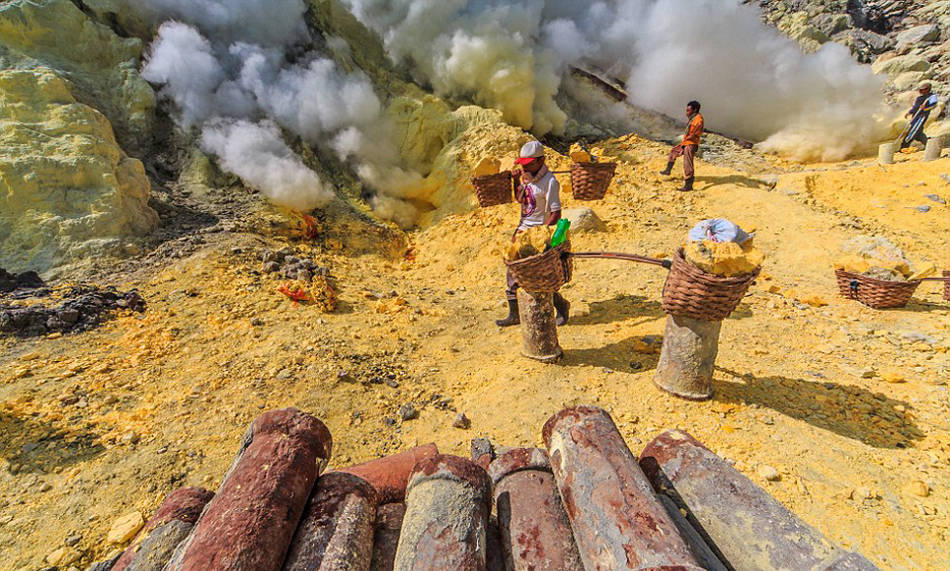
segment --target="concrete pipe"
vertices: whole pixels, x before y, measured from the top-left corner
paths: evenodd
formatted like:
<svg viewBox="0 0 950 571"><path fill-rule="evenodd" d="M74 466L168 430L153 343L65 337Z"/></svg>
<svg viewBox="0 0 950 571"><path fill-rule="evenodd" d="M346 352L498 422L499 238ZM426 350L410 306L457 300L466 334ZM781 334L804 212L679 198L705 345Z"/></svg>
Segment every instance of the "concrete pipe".
<svg viewBox="0 0 950 571"><path fill-rule="evenodd" d="M371 567L373 535L379 494L372 485L359 477L343 472L330 472L319 478L296 531L283 567L284 571L366 571Z"/></svg>
<svg viewBox="0 0 950 571"><path fill-rule="evenodd" d="M856 571L871 571L877 568L860 555L840 550L816 530L803 522L770 495L686 433L674 430L665 432L646 446L639 461L658 492L668 495L679 507L687 511L689 521L736 571L771 570Z"/></svg>
<svg viewBox="0 0 950 571"><path fill-rule="evenodd" d="M713 395L712 380L717 357L722 321L706 321L685 317L669 315L666 324L660 358L654 376L654 383L660 388L676 396L690 400L708 400Z"/></svg>
<svg viewBox="0 0 950 571"><path fill-rule="evenodd" d="M545 363L552 363L558 361L563 355L558 339L555 310L553 304L553 292L531 293L519 289L517 293L523 345L522 350L522 356Z"/></svg>
<svg viewBox="0 0 950 571"><path fill-rule="evenodd" d="M486 567L486 529L490 508L491 484L484 470L468 460L456 456L438 455L426 459L418 464L411 475L406 498L406 510L396 554L394 569L398 571L439 571L449 569L456 571L483 571Z"/></svg>
<svg viewBox="0 0 950 571"><path fill-rule="evenodd" d="M897 147L897 145L893 143L886 143L879 146L878 163L882 165L889 165L894 163L894 157Z"/></svg>
<svg viewBox="0 0 950 571"><path fill-rule="evenodd" d="M562 500L572 528L579 553L585 569L611 571L629 569L642 571L671 566L697 571L701 569L673 522L655 495L652 487L607 412L595 407L579 406L566 409L554 415L545 423L542 433Z"/></svg>
<svg viewBox="0 0 950 571"><path fill-rule="evenodd" d="M189 536L166 567L166 571L206 571L220 569L235 571L276 571L280 569L315 482L329 459L332 443L330 432L319 419L293 408L266 412L255 420L247 432L240 452L213 499L209 503Z"/></svg>
<svg viewBox="0 0 950 571"><path fill-rule="evenodd" d="M505 568L509 571L584 571L574 540L569 521L559 498L551 466L546 453L542 450L531 448L517 448L504 453L492 462L488 471L494 485L494 494L501 538L501 546L505 556Z"/></svg>
<svg viewBox="0 0 950 571"><path fill-rule="evenodd" d="M401 453L374 460L361 464L339 469L339 471L355 475L370 483L379 492L379 504L403 502L410 474L415 465L425 458L437 455L439 451L435 443L431 443L410 449Z"/></svg>
<svg viewBox="0 0 950 571"><path fill-rule="evenodd" d="M923 161L933 161L940 158L943 146L943 137L939 136L935 136L929 138L926 146Z"/></svg>

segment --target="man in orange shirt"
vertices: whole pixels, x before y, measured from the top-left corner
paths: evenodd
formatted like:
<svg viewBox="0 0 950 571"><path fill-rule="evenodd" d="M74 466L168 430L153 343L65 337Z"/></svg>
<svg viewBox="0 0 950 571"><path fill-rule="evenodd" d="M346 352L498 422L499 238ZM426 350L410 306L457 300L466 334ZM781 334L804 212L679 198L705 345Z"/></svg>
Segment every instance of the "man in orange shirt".
<svg viewBox="0 0 950 571"><path fill-rule="evenodd" d="M694 173L694 156L699 147L704 129L704 120L700 112L700 103L696 101L691 101L687 104L686 111L688 122L686 133L681 144L673 147L670 153L667 166L660 174L670 176L677 157L683 156L683 160L685 181L683 187L677 190L684 191L693 191Z"/></svg>

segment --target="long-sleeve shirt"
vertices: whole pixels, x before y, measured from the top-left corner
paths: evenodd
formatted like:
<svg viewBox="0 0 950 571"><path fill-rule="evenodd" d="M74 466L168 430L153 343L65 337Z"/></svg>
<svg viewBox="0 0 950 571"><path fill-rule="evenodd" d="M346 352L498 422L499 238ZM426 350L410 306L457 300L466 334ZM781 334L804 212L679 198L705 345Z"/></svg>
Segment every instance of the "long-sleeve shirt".
<svg viewBox="0 0 950 571"><path fill-rule="evenodd" d="M699 146L704 130L704 121L703 117L700 113L696 113L691 119L687 127L682 146L693 145Z"/></svg>
<svg viewBox="0 0 950 571"><path fill-rule="evenodd" d="M917 97L912 108L909 112L911 116L916 115L919 111L925 122L930 113L938 104L938 99L936 94L929 94L927 95L921 95Z"/></svg>

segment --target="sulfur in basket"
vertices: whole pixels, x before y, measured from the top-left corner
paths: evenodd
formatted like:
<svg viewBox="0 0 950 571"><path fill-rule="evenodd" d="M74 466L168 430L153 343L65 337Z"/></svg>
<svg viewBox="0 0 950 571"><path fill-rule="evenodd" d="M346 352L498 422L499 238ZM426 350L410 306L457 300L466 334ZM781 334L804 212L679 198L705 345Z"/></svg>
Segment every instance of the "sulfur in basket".
<svg viewBox="0 0 950 571"><path fill-rule="evenodd" d="M851 272L838 268L835 272L840 294L843 297L856 300L863 304L875 309L901 308L906 305L921 282L921 280L904 281L886 281Z"/></svg>
<svg viewBox="0 0 950 571"><path fill-rule="evenodd" d="M586 163L573 163L571 167L571 180L573 197L577 200L598 200L603 198L615 174L617 163L584 162Z"/></svg>
<svg viewBox="0 0 950 571"><path fill-rule="evenodd" d="M672 261L672 265L664 287L662 309L669 315L707 321L721 321L732 313L745 295L759 271L740 276L722 277L704 271L687 262L682 248L677 251Z"/></svg>
<svg viewBox="0 0 950 571"><path fill-rule="evenodd" d="M573 260L569 257L570 249L570 242L565 242L545 252L517 260L505 262L517 284L527 292L536 293L555 292L571 280L573 271Z"/></svg>
<svg viewBox="0 0 950 571"><path fill-rule="evenodd" d="M471 178L480 207L488 207L508 203L512 201L513 191L513 179L510 171L505 171L500 173Z"/></svg>

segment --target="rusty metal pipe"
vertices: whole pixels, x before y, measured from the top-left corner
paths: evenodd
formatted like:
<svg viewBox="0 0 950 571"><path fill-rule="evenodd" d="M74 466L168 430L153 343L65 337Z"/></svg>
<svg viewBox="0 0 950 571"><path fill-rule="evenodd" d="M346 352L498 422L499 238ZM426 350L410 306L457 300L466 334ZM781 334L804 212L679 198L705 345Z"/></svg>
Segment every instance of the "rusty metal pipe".
<svg viewBox="0 0 950 571"><path fill-rule="evenodd" d="M332 444L330 433L326 426L317 418L293 408L265 412L256 419L246 433L241 450L214 498L209 502L190 535L179 547L164 571L206 571L220 569L235 571L276 571L280 569L314 484L329 458Z"/></svg>
<svg viewBox="0 0 950 571"><path fill-rule="evenodd" d="M183 487L169 494L128 547L111 567L111 571L160 571L171 558L176 548L189 534L205 506L215 495L211 492L197 487Z"/></svg>
<svg viewBox="0 0 950 571"><path fill-rule="evenodd" d="M533 448L517 448L504 453L492 462L488 472L494 486L494 494L501 537L501 544L505 557L505 568L509 571L584 571L567 516L558 496L553 474L546 452Z"/></svg>
<svg viewBox="0 0 950 571"><path fill-rule="evenodd" d="M330 472L319 478L298 526L283 567L284 571L364 571L369 570L372 556L373 529L376 517L376 507L378 503L378 493L372 485L359 477L343 472Z"/></svg>
<svg viewBox="0 0 950 571"><path fill-rule="evenodd" d="M696 571L702 569L654 493L653 489L607 412L597 407L579 406L566 409L554 415L545 423L542 433L557 484L585 570L612 571L627 569L643 571L671 566Z"/></svg>
<svg viewBox="0 0 950 571"><path fill-rule="evenodd" d="M399 503L391 503L378 506L373 539L373 552L370 571L392 571L394 566L396 552L405 511L405 504Z"/></svg>
<svg viewBox="0 0 950 571"><path fill-rule="evenodd" d="M439 454L438 448L433 442L393 455L337 470L355 475L370 483L379 492L379 504L403 502L410 474L415 465L421 460Z"/></svg>
<svg viewBox="0 0 950 571"><path fill-rule="evenodd" d="M878 569L861 555L844 551L834 545L819 532L802 521L770 495L686 433L674 430L665 432L645 447L640 459L641 466L659 493L667 494L680 508L687 510L689 522L709 540L736 571L757 570L868 571Z"/></svg>
<svg viewBox="0 0 950 571"><path fill-rule="evenodd" d="M491 484L484 470L469 460L452 455L439 455L422 460L414 469L407 489L406 510L396 554L394 569L398 571L438 571L450 569L454 571L483 571L486 566L486 529L490 507Z"/></svg>

